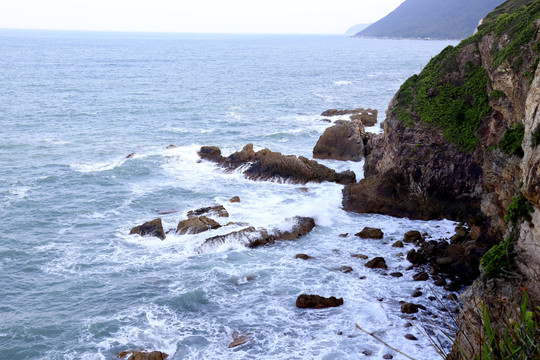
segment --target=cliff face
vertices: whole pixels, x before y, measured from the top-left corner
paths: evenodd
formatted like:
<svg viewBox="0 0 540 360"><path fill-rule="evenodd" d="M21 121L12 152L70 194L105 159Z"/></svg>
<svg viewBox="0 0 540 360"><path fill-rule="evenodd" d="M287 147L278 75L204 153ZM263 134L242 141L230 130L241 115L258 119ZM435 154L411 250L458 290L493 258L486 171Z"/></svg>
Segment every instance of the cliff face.
<svg viewBox="0 0 540 360"><path fill-rule="evenodd" d="M369 213L373 212L419 219L448 218L468 222L479 248L488 248L510 236L516 238L515 251L519 276L511 281L481 278L463 296L465 313L470 319L461 321L457 342L471 353L478 353L479 340L474 337L482 323L481 306L483 300L497 323L510 313L516 297L522 296L521 286L528 286L530 298L538 303L540 299L540 70L540 0L535 1L526 6L519 0L509 0L498 8L497 13L489 15L474 36L461 42L457 47L449 47L431 61L421 73L407 80L393 99L387 111L383 134L370 139L366 147L365 179L344 189L343 207L350 211ZM518 197L534 213L511 220L505 217ZM503 8L513 13L502 13Z"/></svg>

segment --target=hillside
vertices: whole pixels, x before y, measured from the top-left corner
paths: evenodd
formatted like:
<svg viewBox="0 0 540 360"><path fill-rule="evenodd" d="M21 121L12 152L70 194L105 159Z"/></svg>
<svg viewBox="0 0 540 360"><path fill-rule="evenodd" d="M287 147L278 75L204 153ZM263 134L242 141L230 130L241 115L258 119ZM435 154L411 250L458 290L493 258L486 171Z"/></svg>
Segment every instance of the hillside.
<svg viewBox="0 0 540 360"><path fill-rule="evenodd" d="M463 39L472 35L480 20L497 6L501 4L504 0L455 0L451 1L443 0L407 0L388 15L362 31L358 32L355 36L360 37L395 38Z"/></svg>
<svg viewBox="0 0 540 360"><path fill-rule="evenodd" d="M514 347L513 339L506 337L510 319L522 319L521 326L531 331L530 339L538 339L540 326L540 273L540 145L540 1L508 0L485 18L477 33L463 41L457 47L450 46L434 57L420 73L409 78L401 87L389 106L384 124L384 133L365 139L365 178L356 184L345 187L343 205L346 210L362 213L375 213L418 219L448 218L466 223L461 235L441 244L427 240L424 251L428 254L439 246L444 246L445 256L429 263L433 270L441 269L437 277L450 270L475 282L462 294L463 310L457 321L459 326L454 351L448 359L461 360L460 349L475 358L486 351L481 345L491 346L507 341ZM527 341L519 346L527 347L531 354L518 347L514 357L481 357L485 359L538 359L540 355L535 343ZM492 343L486 343L485 332L487 315L498 331ZM526 324L524 318L535 311L537 315Z"/></svg>

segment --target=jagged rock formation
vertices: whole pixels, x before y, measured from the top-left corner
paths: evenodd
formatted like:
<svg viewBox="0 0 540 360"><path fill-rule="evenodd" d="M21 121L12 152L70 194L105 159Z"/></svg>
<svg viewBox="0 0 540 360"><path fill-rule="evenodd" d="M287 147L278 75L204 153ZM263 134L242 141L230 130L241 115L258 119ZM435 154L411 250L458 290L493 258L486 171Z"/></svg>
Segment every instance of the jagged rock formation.
<svg viewBox="0 0 540 360"><path fill-rule="evenodd" d="M474 358L479 350L478 328L482 328L481 305L485 304L494 323L502 330L509 315L515 312L516 297L522 296L521 286L528 287L531 302L539 304L540 296L540 147L540 34L540 0L528 1L529 6L523 6L523 0L509 0L485 19L475 35L463 41L456 47L449 47L431 61L421 73L410 78L402 86L390 104L384 124L384 134L369 139L366 148L365 179L344 189L344 208L351 211L380 213L417 219L448 218L468 222L470 239L460 245L464 250L454 251L446 257L459 260L460 253L478 253L462 266L469 274L484 251L505 239L513 239L511 252L515 258L511 281L483 275L463 296L465 314L458 320L460 327L456 341ZM440 267L444 269L446 258L438 258ZM462 359L455 350L450 359ZM512 10L513 14L504 14L502 10Z"/></svg>
<svg viewBox="0 0 540 360"><path fill-rule="evenodd" d="M222 157L220 148L213 146L205 146L200 149L199 155L202 159L211 161L216 163L227 170L232 171L241 167L245 176L252 180L272 180L277 179L299 184L305 184L308 182L321 182L325 181L334 182L341 184L351 184L356 182L356 178L354 173L350 171L346 171L341 173L337 173L332 169L301 156L297 157L293 155L285 155L265 149L255 152L252 144L248 144L241 151L234 153L227 157Z"/></svg>
<svg viewBox="0 0 540 360"><path fill-rule="evenodd" d="M157 237L163 241L166 237L162 224L161 217L144 223L131 229L130 234L137 234L141 236L153 236Z"/></svg>
<svg viewBox="0 0 540 360"><path fill-rule="evenodd" d="M317 142L313 150L313 157L317 159L331 159L347 161L361 161L364 157L364 143L365 131L364 126L360 120L353 120L349 121L339 120L332 126L326 129Z"/></svg>

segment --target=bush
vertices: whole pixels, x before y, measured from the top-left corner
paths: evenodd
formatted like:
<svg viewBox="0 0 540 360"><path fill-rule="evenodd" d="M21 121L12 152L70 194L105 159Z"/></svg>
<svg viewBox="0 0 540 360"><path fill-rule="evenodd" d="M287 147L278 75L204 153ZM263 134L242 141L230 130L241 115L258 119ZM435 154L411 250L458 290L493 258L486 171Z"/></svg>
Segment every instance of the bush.
<svg viewBox="0 0 540 360"><path fill-rule="evenodd" d="M519 196L513 197L513 202L508 206L507 213L504 218L505 222L510 222L514 225L516 225L519 219L523 218L530 221L531 217L530 218L530 213L534 212L534 209L525 197L521 193Z"/></svg>
<svg viewBox="0 0 540 360"><path fill-rule="evenodd" d="M499 148L505 153L510 156L515 156L524 157L524 152L522 146L524 135L524 124L518 123L511 128L506 131L504 135L499 144Z"/></svg>
<svg viewBox="0 0 540 360"><path fill-rule="evenodd" d="M489 278L497 278L502 276L504 272L510 270L513 262L513 248L515 241L513 237L509 237L497 245L493 246L481 259L480 264L485 274Z"/></svg>

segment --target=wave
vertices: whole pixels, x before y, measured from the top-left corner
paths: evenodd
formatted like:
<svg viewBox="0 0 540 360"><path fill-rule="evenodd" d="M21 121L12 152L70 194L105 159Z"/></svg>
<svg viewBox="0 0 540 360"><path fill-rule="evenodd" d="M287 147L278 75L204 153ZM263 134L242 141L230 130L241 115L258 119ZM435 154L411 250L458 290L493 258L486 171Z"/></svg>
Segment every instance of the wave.
<svg viewBox="0 0 540 360"><path fill-rule="evenodd" d="M338 81L333 81L333 84L337 86L342 86L351 85L354 83L351 81L342 80Z"/></svg>
<svg viewBox="0 0 540 360"><path fill-rule="evenodd" d="M110 161L91 163L72 164L68 165L75 171L82 173L99 172L111 170L121 166L125 163L127 159L125 157L123 158Z"/></svg>

